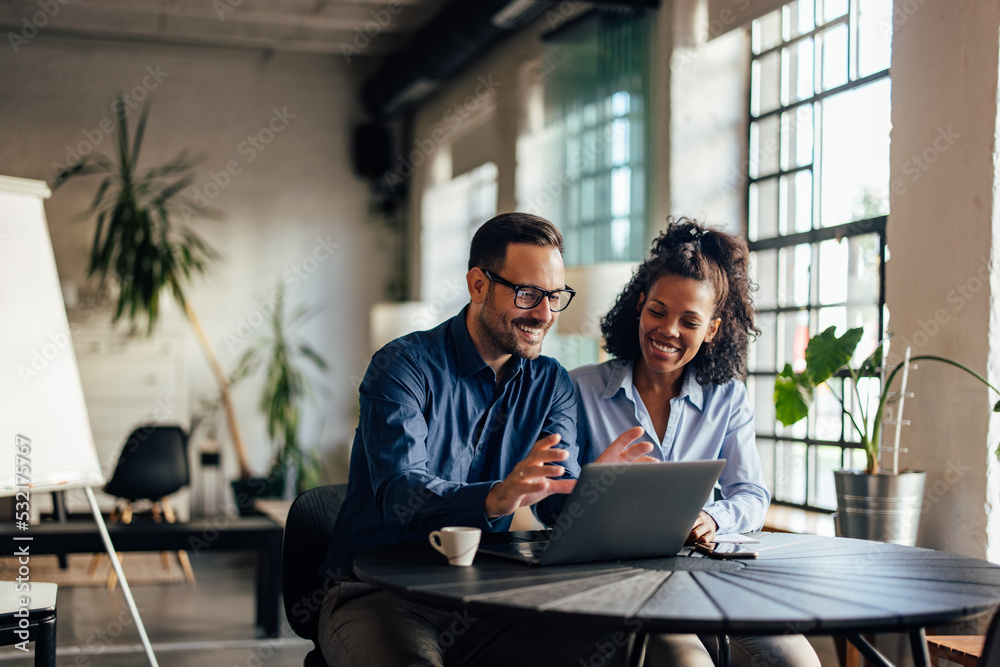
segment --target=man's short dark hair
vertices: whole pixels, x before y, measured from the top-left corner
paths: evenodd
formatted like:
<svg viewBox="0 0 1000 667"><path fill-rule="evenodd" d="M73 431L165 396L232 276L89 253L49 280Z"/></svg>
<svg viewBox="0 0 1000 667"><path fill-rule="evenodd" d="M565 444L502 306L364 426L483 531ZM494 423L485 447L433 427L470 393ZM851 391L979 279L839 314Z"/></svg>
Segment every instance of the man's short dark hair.
<svg viewBox="0 0 1000 667"><path fill-rule="evenodd" d="M504 268L508 244L530 244L544 247L549 246L557 248L563 254L563 238L559 230L550 222L538 216L524 213L513 212L498 215L482 225L475 234L471 244L468 268L478 267L497 274Z"/></svg>

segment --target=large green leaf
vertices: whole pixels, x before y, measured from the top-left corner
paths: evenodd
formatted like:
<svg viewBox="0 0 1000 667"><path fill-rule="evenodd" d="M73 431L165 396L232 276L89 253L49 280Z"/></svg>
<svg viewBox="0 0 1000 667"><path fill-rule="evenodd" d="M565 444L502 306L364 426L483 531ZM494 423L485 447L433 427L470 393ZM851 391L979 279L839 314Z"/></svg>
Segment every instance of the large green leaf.
<svg viewBox="0 0 1000 667"><path fill-rule="evenodd" d="M823 332L813 337L809 342L806 352L806 373L811 383L815 386L823 383L838 371L848 364L863 334L863 329L859 327L850 329L842 336L838 338L835 332L835 327L831 326Z"/></svg>
<svg viewBox="0 0 1000 667"><path fill-rule="evenodd" d="M774 400L777 419L787 427L799 421L807 415L812 399L812 387L804 374L798 374L794 373L790 364L786 364L784 370L776 377L774 392Z"/></svg>

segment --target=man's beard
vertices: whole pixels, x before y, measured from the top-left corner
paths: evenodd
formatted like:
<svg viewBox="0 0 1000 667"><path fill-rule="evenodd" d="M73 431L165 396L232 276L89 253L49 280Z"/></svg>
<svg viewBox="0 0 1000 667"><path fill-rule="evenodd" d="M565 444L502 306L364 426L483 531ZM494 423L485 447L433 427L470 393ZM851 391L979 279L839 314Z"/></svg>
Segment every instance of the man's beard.
<svg viewBox="0 0 1000 667"><path fill-rule="evenodd" d="M530 317L522 317L507 322L500 310L496 308L494 290L491 289L487 295L484 305L478 317L478 323L484 344L488 346L493 354L499 356L507 354L530 360L538 357L541 350L541 343L537 346L528 346L519 340L514 330L516 325L543 330L543 336L552 325L551 321L547 323Z"/></svg>

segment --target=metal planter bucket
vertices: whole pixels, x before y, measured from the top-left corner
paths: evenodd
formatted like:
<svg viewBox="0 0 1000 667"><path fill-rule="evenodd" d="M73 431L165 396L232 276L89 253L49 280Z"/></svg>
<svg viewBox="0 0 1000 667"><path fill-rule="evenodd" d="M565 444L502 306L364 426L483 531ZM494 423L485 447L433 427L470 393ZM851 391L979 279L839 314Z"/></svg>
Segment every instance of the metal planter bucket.
<svg viewBox="0 0 1000 667"><path fill-rule="evenodd" d="M850 470L834 470L838 510L836 518L836 531L838 536L882 541L913 546L916 542L926 476L926 472L908 472L897 475L885 474L870 475Z"/></svg>

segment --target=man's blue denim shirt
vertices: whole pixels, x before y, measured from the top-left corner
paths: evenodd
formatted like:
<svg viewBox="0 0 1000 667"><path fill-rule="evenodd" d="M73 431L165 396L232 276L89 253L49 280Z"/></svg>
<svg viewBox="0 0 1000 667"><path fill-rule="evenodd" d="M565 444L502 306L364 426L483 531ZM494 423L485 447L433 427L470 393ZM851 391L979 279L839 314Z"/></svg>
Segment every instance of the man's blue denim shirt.
<svg viewBox="0 0 1000 667"><path fill-rule="evenodd" d="M534 360L512 359L513 367L498 387L494 371L485 363L475 347L466 324L466 309L434 329L413 333L391 342L373 356L360 387L360 418L353 445L347 495L334 528L334 534L321 575L332 578L353 576L353 559L361 553L385 545L427 539L429 532L448 525L471 526L494 532L509 530L511 516L488 520L483 502L492 487L504 479L544 434L561 434L561 447L568 449L567 476L577 478L579 471L575 421L577 408L572 383L566 370L553 359L541 356ZM550 525L566 497L555 494L535 506L538 517Z"/></svg>

